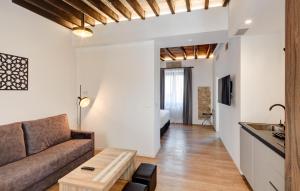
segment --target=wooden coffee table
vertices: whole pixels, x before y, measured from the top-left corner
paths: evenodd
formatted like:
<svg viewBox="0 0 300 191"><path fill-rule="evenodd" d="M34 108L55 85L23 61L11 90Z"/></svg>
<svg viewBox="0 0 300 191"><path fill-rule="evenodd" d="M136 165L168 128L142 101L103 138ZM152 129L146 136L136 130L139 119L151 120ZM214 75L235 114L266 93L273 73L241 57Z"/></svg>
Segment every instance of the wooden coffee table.
<svg viewBox="0 0 300 191"><path fill-rule="evenodd" d="M107 148L86 162L81 165L77 168L59 180L59 190L62 191L109 191L119 179L126 181L130 181L133 174L135 170L134 161L136 155L136 151L130 150L119 149L111 148ZM84 166L93 167L96 169L93 171L89 171L80 169Z"/></svg>

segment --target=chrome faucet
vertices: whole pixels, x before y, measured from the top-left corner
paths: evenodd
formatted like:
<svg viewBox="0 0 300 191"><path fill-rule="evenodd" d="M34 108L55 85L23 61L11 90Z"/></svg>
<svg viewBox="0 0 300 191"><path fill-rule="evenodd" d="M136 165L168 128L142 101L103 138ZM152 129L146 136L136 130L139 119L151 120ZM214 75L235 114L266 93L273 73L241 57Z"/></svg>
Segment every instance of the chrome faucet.
<svg viewBox="0 0 300 191"><path fill-rule="evenodd" d="M286 109L284 105L280 104L275 104L271 106L270 105L269 111L270 111L275 107L282 107L284 110L285 112L285 108ZM284 123L283 125L281 119L279 125L284 127Z"/></svg>

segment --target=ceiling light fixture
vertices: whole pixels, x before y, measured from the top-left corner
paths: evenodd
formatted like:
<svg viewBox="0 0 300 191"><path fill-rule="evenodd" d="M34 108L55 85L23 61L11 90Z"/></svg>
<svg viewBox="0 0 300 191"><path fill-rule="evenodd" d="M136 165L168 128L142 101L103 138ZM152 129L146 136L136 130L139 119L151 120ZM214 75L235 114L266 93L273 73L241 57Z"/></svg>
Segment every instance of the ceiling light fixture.
<svg viewBox="0 0 300 191"><path fill-rule="evenodd" d="M253 24L251 23L254 22L250 19L247 19L247 21L246 19L244 23L247 25Z"/></svg>
<svg viewBox="0 0 300 191"><path fill-rule="evenodd" d="M93 31L91 29L87 28L84 26L85 24L84 14L82 14L81 25L80 27L74 27L72 30L73 34L82 38L87 38L93 36Z"/></svg>

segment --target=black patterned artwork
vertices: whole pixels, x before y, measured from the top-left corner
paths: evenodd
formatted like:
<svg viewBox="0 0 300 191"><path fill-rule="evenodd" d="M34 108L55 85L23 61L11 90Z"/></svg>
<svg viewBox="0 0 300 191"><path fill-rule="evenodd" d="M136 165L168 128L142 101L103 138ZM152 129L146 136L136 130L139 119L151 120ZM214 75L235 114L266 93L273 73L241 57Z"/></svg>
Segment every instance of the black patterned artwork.
<svg viewBox="0 0 300 191"><path fill-rule="evenodd" d="M0 54L0 90L28 90L28 58L20 57L12 55L1 53Z"/></svg>

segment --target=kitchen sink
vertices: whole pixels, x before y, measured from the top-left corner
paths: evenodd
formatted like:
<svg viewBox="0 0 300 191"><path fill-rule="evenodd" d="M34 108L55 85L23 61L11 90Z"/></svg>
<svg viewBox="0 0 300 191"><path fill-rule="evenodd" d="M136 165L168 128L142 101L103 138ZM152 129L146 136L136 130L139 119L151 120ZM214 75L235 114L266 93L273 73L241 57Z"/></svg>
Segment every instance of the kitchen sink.
<svg viewBox="0 0 300 191"><path fill-rule="evenodd" d="M251 123L247 125L249 126L256 130L270 131L274 131L280 129L278 128L282 128L277 126L278 125L268 124L252 123Z"/></svg>

